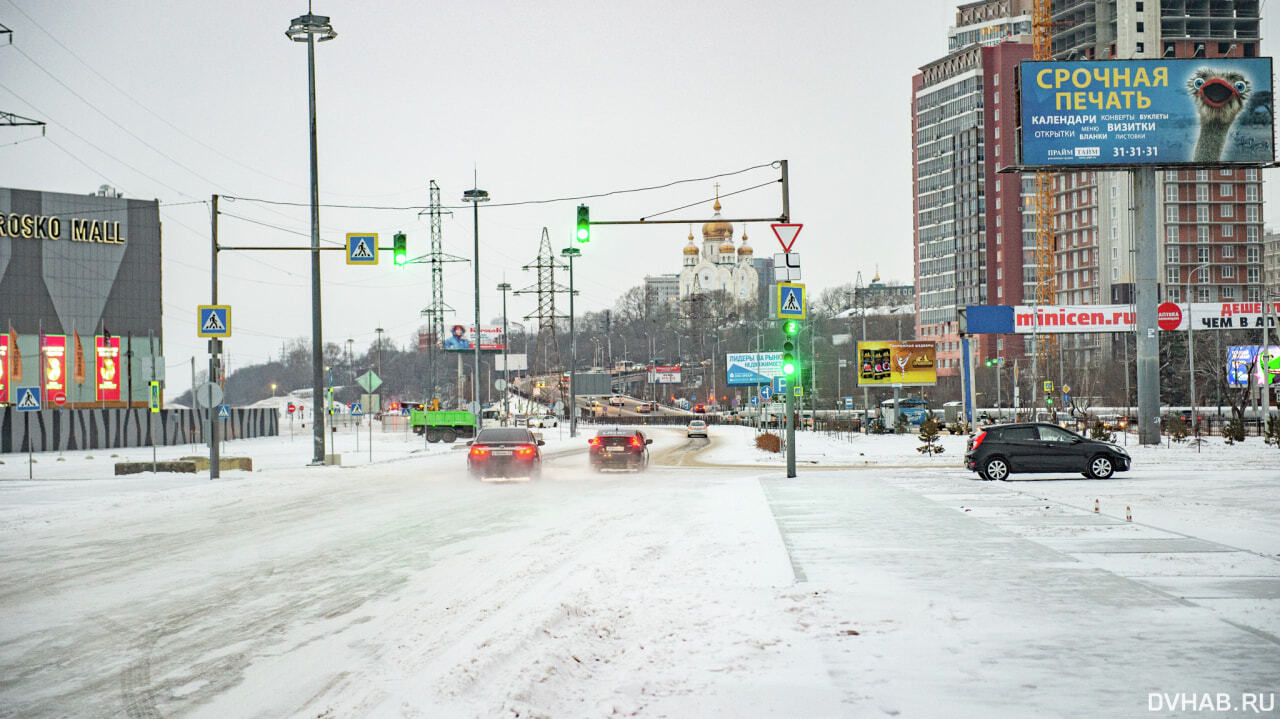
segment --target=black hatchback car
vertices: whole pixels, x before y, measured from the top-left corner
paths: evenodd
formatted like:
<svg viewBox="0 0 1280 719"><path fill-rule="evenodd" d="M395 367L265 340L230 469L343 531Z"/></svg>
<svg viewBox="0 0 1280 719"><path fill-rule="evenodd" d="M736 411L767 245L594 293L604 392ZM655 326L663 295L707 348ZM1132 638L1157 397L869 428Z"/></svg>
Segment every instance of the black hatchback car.
<svg viewBox="0 0 1280 719"><path fill-rule="evenodd" d="M1132 459L1124 449L1114 444L1089 439L1055 425L1042 423L1011 423L982 428L970 441L965 456L965 466L987 480L1007 480L1012 473L1081 473L1087 478L1106 479L1116 471L1128 471Z"/></svg>
<svg viewBox="0 0 1280 719"><path fill-rule="evenodd" d="M588 457L590 466L597 471L608 468L630 469L640 471L647 467L649 458L648 447L654 440L646 438L642 432L637 430L606 429L600 431L596 437L590 439Z"/></svg>
<svg viewBox="0 0 1280 719"><path fill-rule="evenodd" d="M526 428L509 427L481 429L474 441L468 443L470 447L467 458L468 470L473 477L496 477L526 476L537 479L541 473L541 452L539 448L546 443Z"/></svg>

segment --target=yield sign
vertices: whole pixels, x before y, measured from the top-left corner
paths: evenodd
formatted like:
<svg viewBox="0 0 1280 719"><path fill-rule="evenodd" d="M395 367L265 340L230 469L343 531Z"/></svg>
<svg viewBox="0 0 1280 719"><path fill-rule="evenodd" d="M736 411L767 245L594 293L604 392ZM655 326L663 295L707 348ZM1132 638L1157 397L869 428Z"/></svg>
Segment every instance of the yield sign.
<svg viewBox="0 0 1280 719"><path fill-rule="evenodd" d="M789 253L803 225L802 223L773 223L771 227L784 251Z"/></svg>

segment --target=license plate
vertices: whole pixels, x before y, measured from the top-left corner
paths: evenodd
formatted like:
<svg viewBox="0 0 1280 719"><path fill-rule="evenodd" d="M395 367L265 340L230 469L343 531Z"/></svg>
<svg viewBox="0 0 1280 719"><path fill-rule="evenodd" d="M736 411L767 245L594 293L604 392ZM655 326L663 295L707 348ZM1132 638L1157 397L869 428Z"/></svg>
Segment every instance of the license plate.
<svg viewBox="0 0 1280 719"><path fill-rule="evenodd" d="M493 456L510 456L513 454L511 450L494 450L492 453Z"/></svg>
<svg viewBox="0 0 1280 719"><path fill-rule="evenodd" d="M614 447L607 447L603 449L605 453L610 454L614 453L620 450L620 448Z"/></svg>

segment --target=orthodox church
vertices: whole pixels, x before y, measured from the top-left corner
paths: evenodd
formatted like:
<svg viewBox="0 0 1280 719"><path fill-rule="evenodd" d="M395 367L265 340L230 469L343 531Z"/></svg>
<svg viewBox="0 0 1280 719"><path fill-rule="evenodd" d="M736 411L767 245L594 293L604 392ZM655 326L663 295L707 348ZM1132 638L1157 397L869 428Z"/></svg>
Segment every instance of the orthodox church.
<svg viewBox="0 0 1280 719"><path fill-rule="evenodd" d="M749 246L746 231L744 227L740 245L734 245L732 224L721 219L721 206L717 191L713 219L702 226L702 248L698 248L691 228L687 244L683 249L683 266L679 275L679 298L683 300L697 294L722 291L737 301L755 303L759 284L758 272L753 263L753 249Z"/></svg>

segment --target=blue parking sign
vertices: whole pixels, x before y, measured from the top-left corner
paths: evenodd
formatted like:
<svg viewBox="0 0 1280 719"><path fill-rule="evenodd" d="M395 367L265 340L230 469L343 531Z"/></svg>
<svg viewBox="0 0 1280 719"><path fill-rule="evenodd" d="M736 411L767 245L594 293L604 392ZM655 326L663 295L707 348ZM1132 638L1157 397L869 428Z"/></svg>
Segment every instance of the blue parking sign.
<svg viewBox="0 0 1280 719"><path fill-rule="evenodd" d="M772 389L775 394L785 394L787 387L787 381L785 377L774 377L772 383Z"/></svg>

